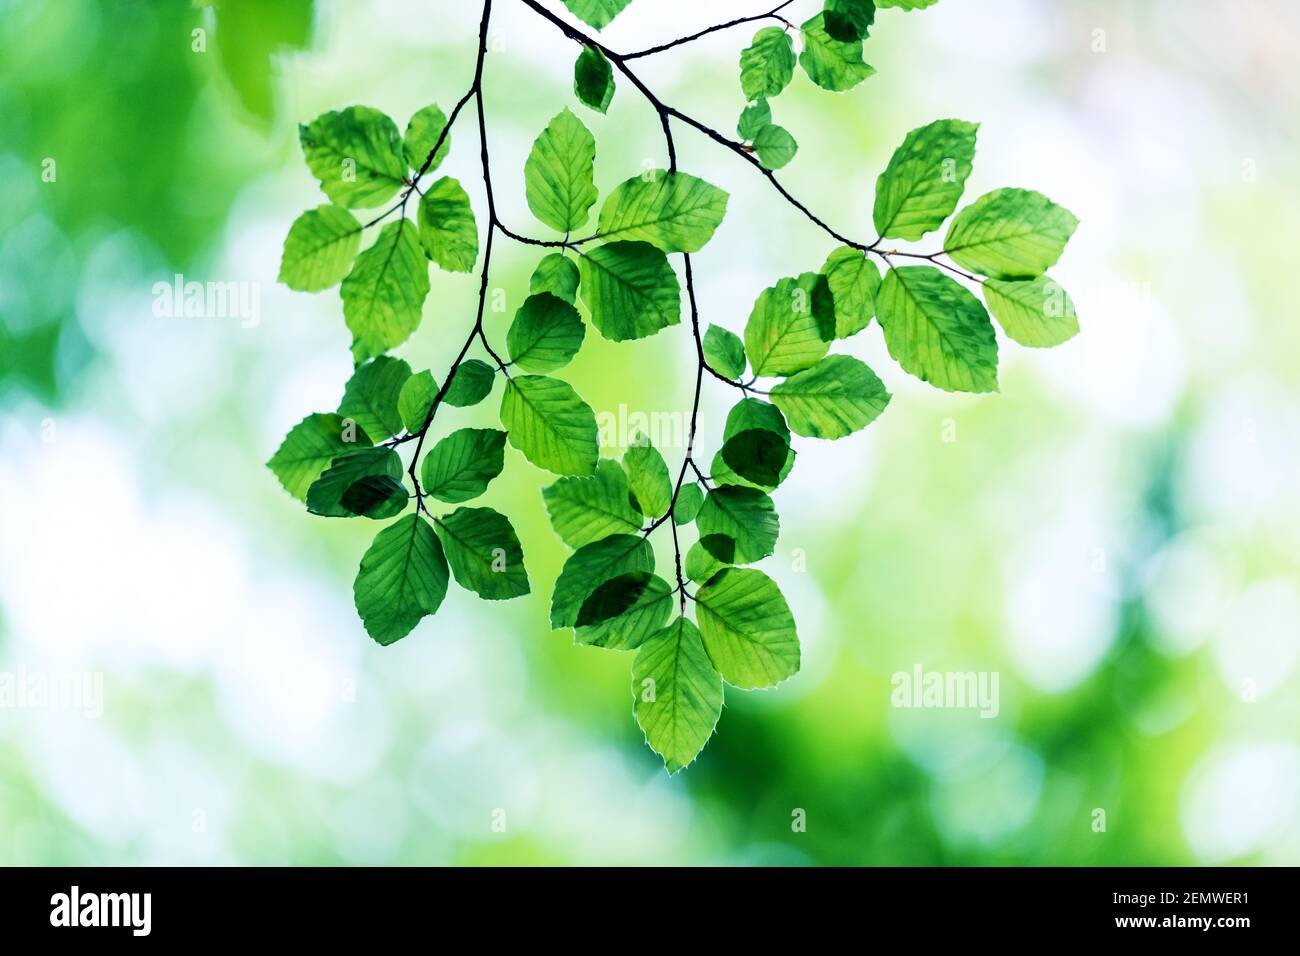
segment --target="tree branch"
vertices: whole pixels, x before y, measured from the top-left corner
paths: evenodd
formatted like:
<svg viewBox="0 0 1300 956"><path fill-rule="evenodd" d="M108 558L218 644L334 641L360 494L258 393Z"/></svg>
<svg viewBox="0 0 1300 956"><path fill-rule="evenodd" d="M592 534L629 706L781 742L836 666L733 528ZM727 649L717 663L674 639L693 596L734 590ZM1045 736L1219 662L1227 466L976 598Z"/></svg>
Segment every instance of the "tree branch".
<svg viewBox="0 0 1300 956"><path fill-rule="evenodd" d="M705 29L693 34L654 47L623 55L623 60L632 60L660 53L697 40L711 34L744 24L772 19L779 21L789 28L793 26L789 21L779 15L781 11L792 4L795 0L786 0L772 10L765 13L743 17Z"/></svg>

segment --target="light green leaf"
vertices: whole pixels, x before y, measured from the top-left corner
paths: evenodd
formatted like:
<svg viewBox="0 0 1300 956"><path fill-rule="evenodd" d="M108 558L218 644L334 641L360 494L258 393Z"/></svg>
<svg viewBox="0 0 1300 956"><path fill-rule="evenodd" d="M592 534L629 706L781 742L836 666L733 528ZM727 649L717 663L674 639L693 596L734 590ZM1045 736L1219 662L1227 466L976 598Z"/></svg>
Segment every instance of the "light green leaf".
<svg viewBox="0 0 1300 956"><path fill-rule="evenodd" d="M476 359L470 359L463 362L456 368L450 385L444 397L446 404L456 407L470 407L479 403L490 394L495 378L495 369L483 361Z"/></svg>
<svg viewBox="0 0 1300 956"><path fill-rule="evenodd" d="M991 321L982 304L965 288L932 266L917 266L890 270L883 281L877 300L879 316L890 355L910 374L947 391L988 392L997 390L997 344Z"/></svg>
<svg viewBox="0 0 1300 956"><path fill-rule="evenodd" d="M654 448L646 438L627 448L623 461L631 491L644 514L651 517L657 517L666 513L671 503L673 488L667 465L659 451Z"/></svg>
<svg viewBox="0 0 1300 956"><path fill-rule="evenodd" d="M723 698L722 679L711 663L696 626L685 618L679 618L646 642L639 650L632 669L632 687L635 715L650 747L663 758L668 774L674 774L693 762L713 733L721 713Z"/></svg>
<svg viewBox="0 0 1300 956"><path fill-rule="evenodd" d="M772 122L772 112L769 104L766 99L761 98L745 107L738 122L737 133L742 140L751 141L759 131Z"/></svg>
<svg viewBox="0 0 1300 956"><path fill-rule="evenodd" d="M530 294L548 292L571 304L576 304L578 290L580 283L580 273L574 261L559 253L550 253L539 262L530 280Z"/></svg>
<svg viewBox="0 0 1300 956"><path fill-rule="evenodd" d="M550 372L566 366L579 351L585 336L585 326L576 308L568 302L552 294L545 292L529 296L518 310L507 335L507 346L512 362L529 372Z"/></svg>
<svg viewBox="0 0 1300 956"><path fill-rule="evenodd" d="M447 503L462 503L483 494L490 482L501 473L504 463L505 432L493 429L464 428L454 432L439 441L426 456L422 464L421 481L425 493Z"/></svg>
<svg viewBox="0 0 1300 956"><path fill-rule="evenodd" d="M615 92L615 84L612 67L607 59L598 48L586 46L575 63L574 90L580 101L589 107L603 114L607 112Z"/></svg>
<svg viewBox="0 0 1300 956"><path fill-rule="evenodd" d="M769 27L760 30L756 33L750 46L743 50L740 57L740 81L746 99L750 101L777 96L788 86L793 76L795 61L792 38L783 30L777 27Z"/></svg>
<svg viewBox="0 0 1300 956"><path fill-rule="evenodd" d="M753 146L761 163L766 167L773 170L782 168L792 161L798 151L798 145L792 135L782 127L774 124L769 124L758 131L753 138Z"/></svg>
<svg viewBox="0 0 1300 956"><path fill-rule="evenodd" d="M862 251L844 245L831 253L821 271L826 276L833 296L836 320L835 338L847 338L866 327L875 313L875 297L881 282L880 270Z"/></svg>
<svg viewBox="0 0 1300 956"><path fill-rule="evenodd" d="M461 508L435 520L435 528L445 550L448 563L458 584L488 601L507 600L529 594L530 588L521 545L508 518L489 508Z"/></svg>
<svg viewBox="0 0 1300 956"><path fill-rule="evenodd" d="M1010 281L990 279L984 283L984 293L989 309L1010 338L1020 344L1029 347L1052 347L1063 343L1079 332L1079 325L1073 302L1063 288L1045 275L1030 280Z"/></svg>
<svg viewBox="0 0 1300 956"><path fill-rule="evenodd" d="M420 246L415 224L404 219L385 226L374 244L359 255L351 272L343 281L341 291L345 321L353 334L352 352L359 362L401 345L420 324L422 305L429 291L428 262Z"/></svg>
<svg viewBox="0 0 1300 956"><path fill-rule="evenodd" d="M430 371L425 370L410 376L403 385L398 398L398 408L399 414L408 432L415 433L423 428L437 394L439 386Z"/></svg>
<svg viewBox="0 0 1300 956"><path fill-rule="evenodd" d="M680 322L680 285L675 272L662 251L649 243L623 241L603 245L582 256L579 265L582 281L582 296L591 313L592 322L605 338L615 341L643 338Z"/></svg>
<svg viewBox="0 0 1300 956"><path fill-rule="evenodd" d="M405 510L409 497L401 482L403 470L401 458L391 448L376 446L350 450L337 457L308 490L306 500L308 511L319 516L348 518L358 516L386 518Z"/></svg>
<svg viewBox="0 0 1300 956"><path fill-rule="evenodd" d="M723 535L735 541L734 563L743 564L753 563L773 553L779 533L779 520L770 497L760 489L722 484L709 492L696 518L696 524L702 537L713 535Z"/></svg>
<svg viewBox="0 0 1300 956"><path fill-rule="evenodd" d="M715 324L710 324L703 337L702 343L705 359L712 368L729 379L736 380L742 376L746 367L746 356L743 343L739 337L732 332Z"/></svg>
<svg viewBox="0 0 1300 956"><path fill-rule="evenodd" d="M654 572L654 554L649 542L641 535L616 534L580 547L565 563L555 584L550 613L551 628L573 627L577 625L582 607L591 595L604 583L622 575L638 572Z"/></svg>
<svg viewBox="0 0 1300 956"><path fill-rule="evenodd" d="M599 217L598 232L604 240L644 240L667 252L697 252L708 242L725 215L729 197L728 193L693 175L652 170L627 180L614 189L603 204Z"/></svg>
<svg viewBox="0 0 1300 956"><path fill-rule="evenodd" d="M797 673L800 665L800 649L794 621L787 604L776 584L761 572L751 569L726 568L696 593L697 616L703 641L713 665L729 683L747 690L770 687Z"/></svg>
<svg viewBox="0 0 1300 956"><path fill-rule="evenodd" d="M664 625L673 609L672 587L661 578L647 572L634 572L614 578L597 588L582 606L575 631L575 643L615 650L634 650Z"/></svg>
<svg viewBox="0 0 1300 956"><path fill-rule="evenodd" d="M952 259L969 270L997 279L1035 278L1056 264L1079 223L1073 214L1038 192L1020 189L1000 189L984 195L957 215L950 226L943 248Z"/></svg>
<svg viewBox="0 0 1300 956"><path fill-rule="evenodd" d="M401 518L379 532L361 560L354 586L355 606L368 633L377 643L387 646L408 635L425 615L435 614L445 596L449 578L449 570L442 546L430 525L416 513Z"/></svg>
<svg viewBox="0 0 1300 956"><path fill-rule="evenodd" d="M979 125L952 119L936 121L909 133L878 180L873 217L879 236L912 241L939 227L956 208L971 172Z"/></svg>
<svg viewBox="0 0 1300 956"><path fill-rule="evenodd" d="M295 291L314 292L328 288L340 282L351 268L360 245L362 225L350 212L337 206L323 205L301 215L293 224L285 241L278 280Z"/></svg>
<svg viewBox="0 0 1300 956"><path fill-rule="evenodd" d="M601 30L606 26L624 9L628 6L631 0L563 0L566 7L576 16L597 30Z"/></svg>
<svg viewBox="0 0 1300 956"><path fill-rule="evenodd" d="M479 243L477 225L468 195L457 180L445 176L429 187L421 198L419 208L419 227L421 242L430 259L442 269L453 272L471 272L478 257Z"/></svg>
<svg viewBox="0 0 1300 956"><path fill-rule="evenodd" d="M906 11L924 9L933 5L939 0L875 0L875 3L878 8L897 8Z"/></svg>
<svg viewBox="0 0 1300 956"><path fill-rule="evenodd" d="M593 411L568 384L558 379L542 376L520 376L507 381L501 408L501 419L507 430L510 443L535 465L559 474L586 475L594 473L598 456L598 429Z"/></svg>
<svg viewBox="0 0 1300 956"><path fill-rule="evenodd" d="M595 139L583 123L567 107L552 120L534 143L525 165L526 197L529 207L542 223L566 235L588 222L590 211L599 195L594 184Z"/></svg>
<svg viewBox="0 0 1300 956"><path fill-rule="evenodd" d="M834 300L826 277L816 273L806 273L796 278L784 278L760 295L749 317L744 336L745 349L755 374L762 376L791 374L813 365L827 352L835 334Z"/></svg>
<svg viewBox="0 0 1300 956"><path fill-rule="evenodd" d="M569 547L577 548L615 533L629 534L638 532L643 526L642 516L632 506L629 499L630 489L626 476L618 462L608 459L600 459L594 475L587 477L562 477L542 491L553 529Z"/></svg>
<svg viewBox="0 0 1300 956"><path fill-rule="evenodd" d="M847 43L836 39L827 32L823 14L819 14L802 25L804 48L798 62L817 86L832 92L847 92L875 73L875 69L862 60L862 45L860 41Z"/></svg>
<svg viewBox="0 0 1300 956"><path fill-rule="evenodd" d="M309 488L334 459L348 451L374 444L368 435L353 422L345 421L341 415L317 413L308 416L292 428L267 465L286 490L296 498L305 502Z"/></svg>
<svg viewBox="0 0 1300 956"><path fill-rule="evenodd" d="M404 386L411 376L410 368L406 361L388 356L380 356L357 368L347 385L338 410L340 415L356 421L374 441L381 441L400 432L403 427L403 420L399 410L399 399Z"/></svg>
<svg viewBox="0 0 1300 956"><path fill-rule="evenodd" d="M794 432L807 437L834 439L844 437L864 427L881 414L890 400L890 394L872 370L858 359L843 355L830 355L814 366L787 379L771 389L771 401L781 409Z"/></svg>
<svg viewBox="0 0 1300 956"><path fill-rule="evenodd" d="M876 4L871 0L826 0L824 7L824 23L826 31L833 39L844 42L862 41L867 38L870 28L874 22L876 11Z"/></svg>
<svg viewBox="0 0 1300 956"><path fill-rule="evenodd" d="M308 166L331 201L346 208L371 208L390 200L403 185L407 169L397 128L391 119L380 111L364 106L352 106L341 111L324 113L309 124L299 125L299 137Z"/></svg>
<svg viewBox="0 0 1300 956"><path fill-rule="evenodd" d="M725 552L728 546L734 556L734 541L721 535L712 535L707 543L702 539L691 546L687 553L684 563L684 572L688 578L698 584L705 584L722 569L730 565L730 560L721 560L714 552Z"/></svg>
<svg viewBox="0 0 1300 956"><path fill-rule="evenodd" d="M436 104L432 104L415 113L408 124L403 143L403 147L407 164L412 171L428 173L435 171L449 153L451 145L450 133L444 138L428 168L422 169L437 144L447 122L446 116Z"/></svg>
<svg viewBox="0 0 1300 956"><path fill-rule="evenodd" d="M702 505L704 498L703 491L698 483L692 482L683 485L679 491L674 509L674 523L678 525L686 525L694 521Z"/></svg>

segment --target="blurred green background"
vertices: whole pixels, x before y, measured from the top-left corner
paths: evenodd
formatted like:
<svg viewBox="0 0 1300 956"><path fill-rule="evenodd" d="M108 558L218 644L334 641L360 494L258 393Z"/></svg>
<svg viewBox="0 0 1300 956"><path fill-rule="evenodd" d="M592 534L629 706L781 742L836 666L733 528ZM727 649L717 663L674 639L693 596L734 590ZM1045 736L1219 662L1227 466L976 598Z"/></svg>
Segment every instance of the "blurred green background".
<svg viewBox="0 0 1300 956"><path fill-rule="evenodd" d="M777 554L760 565L788 594L804 647L803 672L771 693L729 692L719 731L695 766L669 779L630 716L629 656L579 647L543 623L563 548L549 529L538 489L549 479L512 450L488 500L511 513L527 551L533 596L488 606L453 587L440 613L389 650L372 645L354 615L350 584L374 525L309 518L262 465L302 415L335 407L352 366L337 291L301 296L275 284L281 242L296 214L324 200L300 157L295 124L352 102L384 109L400 123L430 101L449 108L471 77L479 4L401 0L59 0L0 0L0 675L102 674L102 716L73 708L0 705L0 863L1297 864L1300 860L1300 712L1296 575L1300 554L1300 334L1291 287L1299 230L1300 9L1284 0L945 0L924 13L881 12L865 53L880 73L846 96L819 92L800 74L774 111L802 146L782 182L844 233L869 241L874 179L908 129L947 115L983 123L968 199L1005 184L1042 190L1083 220L1055 276L1075 297L1084 333L1049 353L1002 344L1001 395L949 396L909 379L888 359L876 325L849 343L896 394L886 415L865 432L837 443L800 442L798 467L776 496L784 526ZM681 166L733 192L729 218L696 263L703 318L740 331L756 294L779 277L818 268L834 244L789 209L746 164L682 127ZM541 235L523 200L522 164L534 135L572 96L573 46L514 0L498 0L486 81L497 191L508 224ZM568 376L597 411L681 412L694 382L690 337L678 328L634 345L590 341ZM753 28L738 28L638 64L660 96L730 134L742 105L735 63ZM663 158L655 117L623 81L607 118L581 113L596 134L601 191ZM766 6L761 0L638 2L604 33L613 49L636 50ZM1000 713L892 708L891 674L925 670L997 672ZM476 280L436 273L421 329L399 352L417 368L443 368L471 322ZM189 280L256 283L261 320L155 317L152 286L179 273ZM460 177L482 210L472 114L465 114L443 172ZM506 243L492 280L517 305L537 255ZM711 453L733 393L706 381L703 441ZM816 0L797 0L791 19L813 15Z"/></svg>

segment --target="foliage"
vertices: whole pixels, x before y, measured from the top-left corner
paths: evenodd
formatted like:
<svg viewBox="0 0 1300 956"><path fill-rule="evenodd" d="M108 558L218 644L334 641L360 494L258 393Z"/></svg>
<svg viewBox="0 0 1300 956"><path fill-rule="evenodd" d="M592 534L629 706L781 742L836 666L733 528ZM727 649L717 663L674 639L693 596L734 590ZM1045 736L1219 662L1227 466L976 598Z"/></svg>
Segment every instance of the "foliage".
<svg viewBox="0 0 1300 956"><path fill-rule="evenodd" d="M355 580L356 607L373 640L391 645L437 610L451 581L491 601L530 593L522 546L507 515L471 503L504 470L506 444L558 478L542 493L554 531L572 550L551 592L550 625L573 630L578 644L633 651L634 716L671 773L691 763L713 733L723 706L723 682L744 689L772 687L799 671L800 647L793 614L774 580L751 566L774 553L781 524L771 495L796 464L793 436L840 440L866 427L887 408L891 395L872 368L832 348L878 321L890 354L905 371L946 391L996 391L999 345L989 310L1014 341L1037 347L1059 344L1079 329L1069 297L1047 277L1077 224L1070 213L1034 191L998 189L957 212L974 159L977 124L943 119L909 132L877 181L873 220L879 238L867 244L839 234L780 185L772 172L797 158L795 137L772 122L772 103L802 72L829 92L849 91L875 73L862 56L879 7L923 8L935 0L830 0L797 30L780 7L650 49L620 55L534 0L522 2L579 46L573 93L582 105L603 114L611 105L618 73L649 100L663 127L668 164L628 177L602 200L595 185L596 137L574 111L563 107L539 134L523 166L527 206L551 237L524 236L501 221L494 206L488 144L480 142L486 207L476 211L464 186L451 177L425 182L450 149L450 132L471 100L486 130L482 91L492 2L483 8L475 79L449 113L432 104L413 116L405 134L381 111L360 105L325 114L300 129L306 161L332 203L304 213L288 231L280 277L291 288L314 292L338 283L358 365L336 412L316 412L294 428L268 465L286 488L316 514L382 520L412 509L378 532ZM821 270L776 279L758 295L742 334L700 321L691 256L715 240L728 208L728 192L678 168L674 127L694 128L754 167L833 241ZM684 458L674 470L645 436L639 436L619 461L601 455L594 411L558 373L574 359L587 337L586 323L611 342L647 338L682 323L685 312L696 349L696 389ZM718 30L763 23L738 58L743 107L735 141L658 99L630 65ZM388 355L418 328L429 289L429 263L449 272L479 272L478 315L445 378ZM483 324L494 239L504 237L544 251L499 353ZM740 392L706 474L694 444L705 374ZM466 407L485 400L500 377L500 428L460 428L425 448L443 406ZM571 13L598 30L618 16L631 0L564 0ZM938 229L956 212L939 252L886 249L885 240L914 240ZM650 536L666 525L672 532L674 565L658 575ZM380 207L395 203L364 225L350 210ZM361 251L360 233L383 224L373 244ZM698 539L683 549L681 537L692 524ZM489 361L467 357L477 344ZM964 283L982 289L988 309Z"/></svg>

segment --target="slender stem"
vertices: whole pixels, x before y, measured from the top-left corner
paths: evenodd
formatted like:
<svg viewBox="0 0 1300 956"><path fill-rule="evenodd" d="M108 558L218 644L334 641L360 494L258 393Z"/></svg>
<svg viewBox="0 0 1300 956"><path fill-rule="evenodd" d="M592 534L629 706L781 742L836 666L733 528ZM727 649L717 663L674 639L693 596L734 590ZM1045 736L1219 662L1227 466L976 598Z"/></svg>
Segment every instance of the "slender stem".
<svg viewBox="0 0 1300 956"><path fill-rule="evenodd" d="M790 26L789 21L779 15L781 11L792 4L795 0L786 0L772 10L765 13L743 17L710 27L693 34L654 47L623 55L623 60L632 60L660 53L702 38L710 34L748 23L774 19Z"/></svg>

